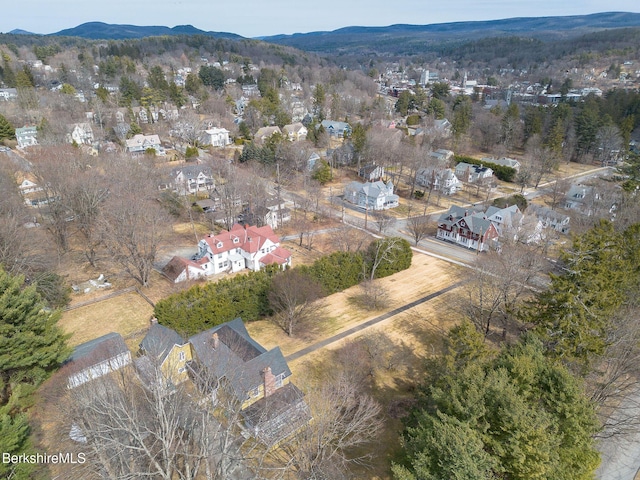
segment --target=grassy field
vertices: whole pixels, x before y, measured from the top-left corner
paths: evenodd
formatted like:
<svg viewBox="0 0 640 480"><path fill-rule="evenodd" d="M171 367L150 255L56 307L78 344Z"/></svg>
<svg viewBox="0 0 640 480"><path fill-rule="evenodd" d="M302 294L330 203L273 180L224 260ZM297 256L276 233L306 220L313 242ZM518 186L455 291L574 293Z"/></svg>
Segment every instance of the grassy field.
<svg viewBox="0 0 640 480"><path fill-rule="evenodd" d="M153 308L138 293L130 292L99 302L64 312L59 323L60 327L67 333L72 334L68 344L74 346L111 332L118 332L126 338L146 328L153 313Z"/></svg>
<svg viewBox="0 0 640 480"><path fill-rule="evenodd" d="M376 368L368 388L370 394L380 402L383 410L384 428L376 438L371 468L364 468L356 471L357 478L390 479L390 462L398 457L400 450L401 417L412 398L413 391L423 372L425 359L440 353L442 336L458 319L454 305L458 293L454 290L379 323L347 338L289 363L293 376L293 381L304 389L311 389L329 370L344 368L343 357L359 337L374 336L388 346L393 356L393 361L381 368ZM249 323L247 327L252 336L266 348L280 346L285 356L341 332L389 310L423 297L448 286L459 280L461 274L449 264L423 255L414 255L411 268L388 278L379 280L385 287L389 296L387 307L382 311L367 310L354 300L360 294L357 286L323 299L324 315L318 324L305 329L292 338L267 320Z"/></svg>

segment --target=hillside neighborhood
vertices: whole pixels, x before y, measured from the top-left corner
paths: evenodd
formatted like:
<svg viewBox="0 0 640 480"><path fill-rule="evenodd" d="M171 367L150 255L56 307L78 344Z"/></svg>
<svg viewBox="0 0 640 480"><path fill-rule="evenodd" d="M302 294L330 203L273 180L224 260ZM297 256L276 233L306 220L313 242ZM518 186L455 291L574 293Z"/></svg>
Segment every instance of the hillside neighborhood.
<svg viewBox="0 0 640 480"><path fill-rule="evenodd" d="M28 465L13 458L0 465L1 478L175 478L284 479L553 478L614 480L615 461L606 440L632 434L634 409L621 411L620 404L637 398L637 319L640 162L640 74L637 51L622 48L569 54L527 67L482 60L491 46L473 39L478 61L456 61L457 45L440 56L327 57L261 41L199 35L93 40L0 33L0 333L0 445L11 455L59 451L90 461Z"/></svg>

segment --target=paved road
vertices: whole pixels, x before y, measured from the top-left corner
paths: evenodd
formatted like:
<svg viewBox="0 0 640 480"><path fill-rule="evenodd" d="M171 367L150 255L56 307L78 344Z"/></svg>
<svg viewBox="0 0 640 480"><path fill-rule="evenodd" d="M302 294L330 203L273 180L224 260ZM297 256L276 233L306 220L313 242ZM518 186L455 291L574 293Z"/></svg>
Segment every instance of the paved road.
<svg viewBox="0 0 640 480"><path fill-rule="evenodd" d="M330 344L336 342L376 324L423 303L427 302L462 285L465 281L460 281L445 288L432 293L426 296L397 308L374 318L343 332L318 342L285 357L288 362L292 361L325 347Z"/></svg>

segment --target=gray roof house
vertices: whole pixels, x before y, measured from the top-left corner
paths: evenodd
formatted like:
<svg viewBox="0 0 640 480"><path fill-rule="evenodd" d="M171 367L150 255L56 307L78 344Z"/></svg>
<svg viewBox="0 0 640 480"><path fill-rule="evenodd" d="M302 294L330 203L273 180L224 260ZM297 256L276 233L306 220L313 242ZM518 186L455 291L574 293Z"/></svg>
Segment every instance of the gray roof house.
<svg viewBox="0 0 640 480"><path fill-rule="evenodd" d="M323 120L321 123L322 126L330 136L338 137L342 137L350 135L351 131L351 127L348 123L330 120Z"/></svg>
<svg viewBox="0 0 640 480"><path fill-rule="evenodd" d="M458 178L457 178L452 169L446 168L427 167L417 171L416 176L416 183L421 186L441 192L446 195L451 195L455 193L460 189L462 184Z"/></svg>
<svg viewBox="0 0 640 480"><path fill-rule="evenodd" d="M394 208L399 205L399 196L393 193L394 187L391 181L385 183L381 181L360 183L361 182L352 181L345 187L344 196L345 200L363 209L380 210Z"/></svg>
<svg viewBox="0 0 640 480"><path fill-rule="evenodd" d="M493 176L493 171L491 168L481 165L470 164L465 162L459 162L455 168L455 174L461 181L471 183L476 183Z"/></svg>
<svg viewBox="0 0 640 480"><path fill-rule="evenodd" d="M185 165L171 169L169 172L165 173L165 182L161 185L161 189L169 189L181 195L194 194L198 192L206 192L210 191L215 187L211 168L204 165L194 164L192 165Z"/></svg>
<svg viewBox="0 0 640 480"><path fill-rule="evenodd" d="M222 387L241 407L246 425L253 434L262 441L270 445L276 444L281 440L306 424L310 419L310 412L304 400L302 392L290 382L291 371L279 347L267 351L249 335L240 317L193 336L189 339L193 352L192 370L201 387L210 392L214 398L218 398L217 391Z"/></svg>
<svg viewBox="0 0 640 480"><path fill-rule="evenodd" d="M122 337L119 333L112 332L103 336L77 346L68 360L65 368L68 373L67 385L69 389L75 388L83 384L117 370L123 368L131 363L131 354Z"/></svg>

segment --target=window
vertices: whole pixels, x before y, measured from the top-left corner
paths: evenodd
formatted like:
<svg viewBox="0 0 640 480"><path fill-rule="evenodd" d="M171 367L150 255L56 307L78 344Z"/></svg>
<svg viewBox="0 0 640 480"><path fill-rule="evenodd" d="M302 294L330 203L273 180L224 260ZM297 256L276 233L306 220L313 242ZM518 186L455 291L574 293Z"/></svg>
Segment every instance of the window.
<svg viewBox="0 0 640 480"><path fill-rule="evenodd" d="M186 356L184 351L180 351L179 354L179 360L181 361L185 361Z"/></svg>
<svg viewBox="0 0 640 480"><path fill-rule="evenodd" d="M218 268L223 268L223 264L221 261L218 265Z"/></svg>
<svg viewBox="0 0 640 480"><path fill-rule="evenodd" d="M254 398L259 396L260 394L260 389L261 388L257 387L253 389L252 389L249 394L251 398Z"/></svg>
<svg viewBox="0 0 640 480"><path fill-rule="evenodd" d="M284 378L284 373L282 373L278 375L277 374L275 384L276 388L278 388L282 387Z"/></svg>

